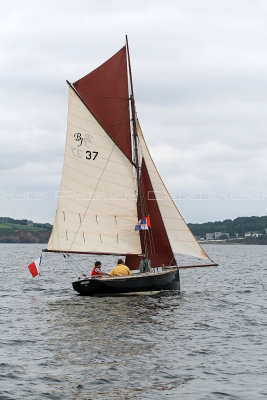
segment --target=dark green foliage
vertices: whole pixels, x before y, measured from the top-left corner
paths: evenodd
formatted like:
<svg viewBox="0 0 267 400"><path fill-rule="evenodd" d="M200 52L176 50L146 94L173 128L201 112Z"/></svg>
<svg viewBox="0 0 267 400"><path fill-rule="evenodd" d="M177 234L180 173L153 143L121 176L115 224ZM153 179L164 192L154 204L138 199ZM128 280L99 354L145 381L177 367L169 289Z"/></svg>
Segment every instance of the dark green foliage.
<svg viewBox="0 0 267 400"><path fill-rule="evenodd" d="M233 240L233 244L238 243L244 244L248 244L267 245L267 235L261 235L263 236L255 237L250 237L244 238L241 240Z"/></svg>
<svg viewBox="0 0 267 400"><path fill-rule="evenodd" d="M48 240L52 229L52 225L47 223L43 224L39 223L32 223L26 219L18 220L12 218L6 217L0 217L0 243L46 243Z"/></svg>
<svg viewBox="0 0 267 400"><path fill-rule="evenodd" d="M15 231L9 231L4 233L0 230L0 243L47 243L50 235L51 231L17 231L13 230Z"/></svg>
<svg viewBox="0 0 267 400"><path fill-rule="evenodd" d="M0 217L0 222L1 226L3 224L11 225L9 226L15 225L20 226L18 225L27 226L28 222L32 222L26 219L19 220L8 217ZM45 224L39 223L33 223L33 225L29 227L34 228L42 228L46 230L50 230L52 229L52 225L48 223L43 223Z"/></svg>

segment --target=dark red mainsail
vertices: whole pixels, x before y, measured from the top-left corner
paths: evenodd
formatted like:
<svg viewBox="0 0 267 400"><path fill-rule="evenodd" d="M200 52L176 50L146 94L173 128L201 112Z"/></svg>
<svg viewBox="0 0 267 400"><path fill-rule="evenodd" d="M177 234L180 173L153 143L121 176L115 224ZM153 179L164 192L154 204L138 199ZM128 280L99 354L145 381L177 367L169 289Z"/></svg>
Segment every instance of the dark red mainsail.
<svg viewBox="0 0 267 400"><path fill-rule="evenodd" d="M98 68L93 71L73 84L83 101L98 121L112 139L128 158L132 160L129 105L128 81L127 70L126 46L125 46Z"/></svg>
<svg viewBox="0 0 267 400"><path fill-rule="evenodd" d="M151 262L152 267L157 267L163 264L167 266L172 265L176 265L176 261L174 257L173 253L167 234L153 189L145 161L142 161L140 183L143 206L143 213L150 216L151 227L149 232L147 231L140 231L140 234L143 254L145 250L144 240L146 240L147 257ZM125 262L130 269L138 269L141 257L134 255L127 255Z"/></svg>

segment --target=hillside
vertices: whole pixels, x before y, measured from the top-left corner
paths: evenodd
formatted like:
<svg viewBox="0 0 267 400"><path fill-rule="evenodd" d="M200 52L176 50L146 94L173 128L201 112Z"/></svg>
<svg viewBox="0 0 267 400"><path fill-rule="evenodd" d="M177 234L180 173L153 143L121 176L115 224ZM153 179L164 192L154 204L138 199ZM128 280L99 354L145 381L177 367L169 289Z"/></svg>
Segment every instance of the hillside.
<svg viewBox="0 0 267 400"><path fill-rule="evenodd" d="M47 243L52 229L52 225L47 223L45 224L38 223L34 223L25 219L21 220L18 220L7 217L0 217L0 243Z"/></svg>
<svg viewBox="0 0 267 400"><path fill-rule="evenodd" d="M267 227L267 216L258 217L253 215L252 217L239 217L233 220L229 219L222 221L209 222L200 224L188 224L188 225L195 236L205 237L207 233L212 233L216 232L229 233L230 237L234 237L236 233L242 237L248 232L258 232L264 234Z"/></svg>
<svg viewBox="0 0 267 400"><path fill-rule="evenodd" d="M267 237L265 229L267 228L267 216L258 217L254 216L251 217L239 217L233 220L229 219L222 221L209 222L200 224L188 224L193 234L199 238L206 238L206 233L214 233L216 232L227 233L231 239L235 238L238 234L239 240L231 240L231 242L240 242L240 238L242 238L242 244L267 244ZM52 225L48 223L34 223L26 219L18 220L7 217L0 217L0 243L47 243L52 229ZM257 232L263 235L259 237L244 237L246 232Z"/></svg>

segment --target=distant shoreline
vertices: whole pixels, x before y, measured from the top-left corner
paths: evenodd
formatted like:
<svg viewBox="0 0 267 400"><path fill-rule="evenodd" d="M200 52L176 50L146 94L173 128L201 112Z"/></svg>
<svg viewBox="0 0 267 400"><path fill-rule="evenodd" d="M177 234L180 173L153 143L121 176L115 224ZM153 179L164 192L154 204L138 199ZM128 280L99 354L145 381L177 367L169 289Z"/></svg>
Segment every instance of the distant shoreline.
<svg viewBox="0 0 267 400"><path fill-rule="evenodd" d="M226 245L267 245L267 241L259 241L261 240L250 241L248 242L245 238L244 240L234 241L226 241L228 240L222 241L217 240L211 241L199 241L200 246L201 245L203 244L207 244Z"/></svg>
<svg viewBox="0 0 267 400"><path fill-rule="evenodd" d="M229 220L211 222L196 224L189 223L188 226L191 230L193 234L200 244L214 244L218 245L222 244L229 245L267 245L267 216L257 217L239 217L234 220ZM48 223L37 223L26 219L18 220L8 217L0 217L0 243L17 244L44 244L48 243L50 235L52 231L52 225Z"/></svg>
<svg viewBox="0 0 267 400"><path fill-rule="evenodd" d="M49 239L52 230L52 226L48 223L44 224L39 223L35 223L32 221L24 219L25 220L17 220L7 217L0 217L0 243L21 243L25 244L30 243L47 243Z"/></svg>
<svg viewBox="0 0 267 400"><path fill-rule="evenodd" d="M250 243L240 242L236 242L218 241L206 241L204 242L202 241L198 243L201 245L244 245L267 245L267 243L262 243L256 242ZM1 241L0 239L0 244L15 244L13 245L20 244L36 244L46 246L48 242L49 241L43 242L39 242L35 241L31 242L27 241L23 242L23 241L18 242L10 241Z"/></svg>

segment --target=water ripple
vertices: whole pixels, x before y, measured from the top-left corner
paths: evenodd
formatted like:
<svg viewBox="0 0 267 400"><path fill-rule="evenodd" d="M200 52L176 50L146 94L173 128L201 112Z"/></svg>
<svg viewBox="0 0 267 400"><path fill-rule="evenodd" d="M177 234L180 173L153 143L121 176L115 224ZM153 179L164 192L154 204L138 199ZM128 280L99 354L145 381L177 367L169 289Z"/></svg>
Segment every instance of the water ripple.
<svg viewBox="0 0 267 400"><path fill-rule="evenodd" d="M182 291L155 296L88 298L77 296L69 284L77 277L54 254L45 257L40 276L32 280L26 265L35 258L41 246L27 245L2 245L0 254L0 264L2 269L1 300L0 399L54 400L125 399L161 399L212 400L222 399L237 400L266 399L267 343L265 328L267 324L267 295L266 286L267 270L265 266L267 255L267 246L209 246L208 251L212 258L220 263L220 267L213 269L181 270Z"/></svg>

